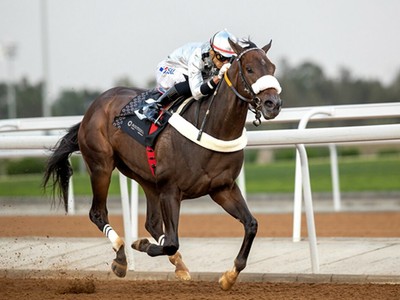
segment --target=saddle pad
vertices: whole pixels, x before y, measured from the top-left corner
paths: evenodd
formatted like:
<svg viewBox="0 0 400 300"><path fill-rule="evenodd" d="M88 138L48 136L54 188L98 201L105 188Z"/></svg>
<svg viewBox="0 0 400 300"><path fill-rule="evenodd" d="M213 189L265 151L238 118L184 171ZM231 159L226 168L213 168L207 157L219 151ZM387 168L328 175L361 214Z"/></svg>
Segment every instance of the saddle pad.
<svg viewBox="0 0 400 300"><path fill-rule="evenodd" d="M165 113L160 119L161 125L154 132L150 133L149 132L152 122L146 119L140 120L138 116L134 112L139 109L144 105L144 101L154 96L154 93L158 93L157 91L151 90L143 93L132 99L126 106L122 108L120 115L116 116L114 119L113 125L118 128L122 130L144 146L148 146L153 147L155 143L156 139L158 135L168 123L169 115Z"/></svg>

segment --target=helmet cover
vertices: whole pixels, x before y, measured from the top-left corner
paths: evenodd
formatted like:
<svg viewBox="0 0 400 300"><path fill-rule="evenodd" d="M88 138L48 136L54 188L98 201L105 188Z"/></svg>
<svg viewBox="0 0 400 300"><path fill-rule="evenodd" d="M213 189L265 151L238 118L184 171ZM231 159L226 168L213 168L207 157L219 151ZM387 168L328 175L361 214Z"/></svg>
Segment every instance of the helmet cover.
<svg viewBox="0 0 400 300"><path fill-rule="evenodd" d="M231 47L228 40L229 37L232 41L237 42L237 38L226 30L226 29L223 30L218 32L211 38L210 43L211 46L214 51L219 53L225 57L229 58L236 54L235 53Z"/></svg>

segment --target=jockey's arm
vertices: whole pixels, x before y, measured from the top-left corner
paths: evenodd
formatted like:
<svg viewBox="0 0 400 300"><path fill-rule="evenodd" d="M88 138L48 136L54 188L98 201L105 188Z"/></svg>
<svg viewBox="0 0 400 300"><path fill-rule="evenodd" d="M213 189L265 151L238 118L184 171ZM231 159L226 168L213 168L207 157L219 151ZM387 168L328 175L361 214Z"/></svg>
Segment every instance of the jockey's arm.
<svg viewBox="0 0 400 300"><path fill-rule="evenodd" d="M194 51L188 62L188 71L189 83L192 94L195 99L198 100L207 95L212 94L220 79L216 76L213 76L212 78L205 81L203 80L202 71L204 68L204 63L202 59L201 49L199 48Z"/></svg>

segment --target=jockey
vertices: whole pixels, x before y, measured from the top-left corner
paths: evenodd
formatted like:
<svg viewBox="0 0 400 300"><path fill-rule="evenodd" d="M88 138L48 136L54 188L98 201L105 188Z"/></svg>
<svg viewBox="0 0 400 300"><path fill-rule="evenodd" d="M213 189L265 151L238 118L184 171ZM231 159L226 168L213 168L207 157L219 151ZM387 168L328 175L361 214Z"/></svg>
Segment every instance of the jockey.
<svg viewBox="0 0 400 300"><path fill-rule="evenodd" d="M161 92L165 91L157 101L147 104L143 109L143 113L149 121L156 122L159 115L160 108L176 100L181 96L193 96L197 101L204 96L212 94L223 75L230 66L229 62L231 58L235 53L232 49L229 43L228 38L237 43L237 38L226 30L222 30L213 35L209 42L201 43L189 43L175 50L164 60L159 63L156 70L157 89Z"/></svg>

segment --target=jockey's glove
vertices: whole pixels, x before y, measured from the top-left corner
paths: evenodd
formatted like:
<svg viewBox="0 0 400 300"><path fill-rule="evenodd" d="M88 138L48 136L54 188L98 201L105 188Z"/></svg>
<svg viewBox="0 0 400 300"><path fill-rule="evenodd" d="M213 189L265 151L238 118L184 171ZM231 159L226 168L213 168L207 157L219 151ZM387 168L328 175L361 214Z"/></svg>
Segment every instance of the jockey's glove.
<svg viewBox="0 0 400 300"><path fill-rule="evenodd" d="M223 65L219 71L218 75L216 76L220 79L222 79L222 78L224 74L229 68L232 65L229 63L227 63Z"/></svg>

